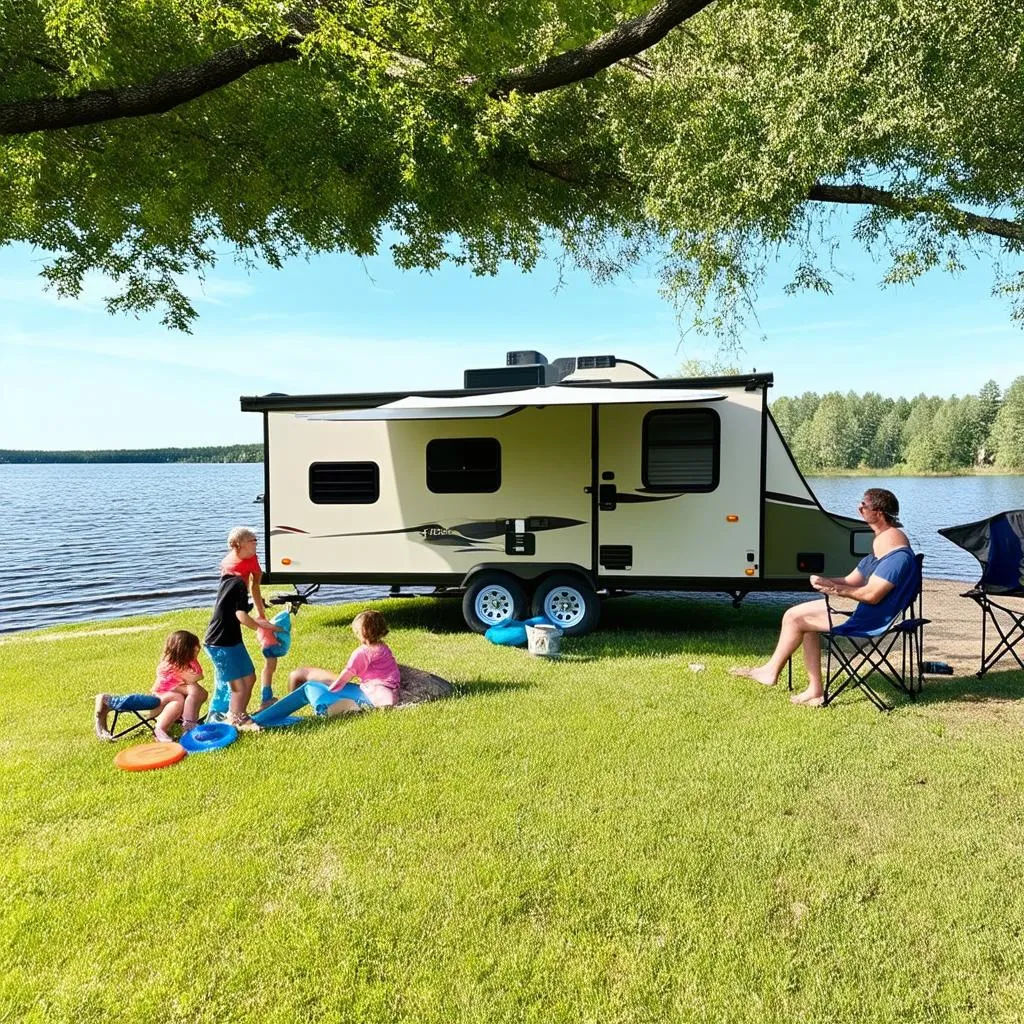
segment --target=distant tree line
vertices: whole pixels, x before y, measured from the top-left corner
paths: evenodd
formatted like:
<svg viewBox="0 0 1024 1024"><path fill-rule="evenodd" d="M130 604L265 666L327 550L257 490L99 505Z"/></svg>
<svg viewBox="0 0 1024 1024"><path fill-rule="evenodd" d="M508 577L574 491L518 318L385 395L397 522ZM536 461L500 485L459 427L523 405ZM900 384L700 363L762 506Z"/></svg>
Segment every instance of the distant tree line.
<svg viewBox="0 0 1024 1024"><path fill-rule="evenodd" d="M913 398L885 398L874 392L863 394L832 392L821 395L810 391L798 397L779 397L770 408L798 463L804 471L864 468L880 469L899 468L917 472L942 472L985 466L1008 470L1024 470L1024 376L1019 376L1002 392L995 381L989 380L976 395L943 398L921 394Z"/></svg>
<svg viewBox="0 0 1024 1024"><path fill-rule="evenodd" d="M204 447L89 451L38 451L0 450L0 464L89 463L257 463L263 460L263 444L208 446Z"/></svg>

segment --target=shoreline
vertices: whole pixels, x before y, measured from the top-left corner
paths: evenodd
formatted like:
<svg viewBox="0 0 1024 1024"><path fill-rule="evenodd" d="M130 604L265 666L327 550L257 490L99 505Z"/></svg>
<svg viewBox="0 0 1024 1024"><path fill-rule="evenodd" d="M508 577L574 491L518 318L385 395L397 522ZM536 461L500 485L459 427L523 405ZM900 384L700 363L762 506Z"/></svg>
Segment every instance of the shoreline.
<svg viewBox="0 0 1024 1024"><path fill-rule="evenodd" d="M924 578L923 613L929 623L924 630L924 660L944 660L953 667L957 676L973 675L980 665L981 649L981 612L969 599L959 596L974 586L971 581ZM82 630L76 627L89 626L92 633L109 633L113 635L160 628L167 623L150 626L104 627L102 623L126 616L112 616L109 620L91 619L0 632L0 645L15 642L34 642L65 639L82 635ZM633 591L639 595L670 600L693 601L728 601L732 598L726 593L695 591ZM764 591L751 593L745 600L783 607L808 598L814 591ZM61 630L49 636L42 636L43 630ZM685 634L681 633L681 646L685 641ZM1011 660L1006 668L1016 667ZM331 602L336 606L346 602Z"/></svg>
<svg viewBox="0 0 1024 1024"><path fill-rule="evenodd" d="M232 445L193 449L150 449L37 451L0 449L0 466L87 465L263 465L262 450L258 457L239 457L245 454L256 454L251 450L263 447L259 445ZM990 466L959 467L954 469L938 471L911 470L904 465L886 467L799 469L806 478L840 479L845 478L930 478L949 479L965 477L1023 477L1024 470Z"/></svg>

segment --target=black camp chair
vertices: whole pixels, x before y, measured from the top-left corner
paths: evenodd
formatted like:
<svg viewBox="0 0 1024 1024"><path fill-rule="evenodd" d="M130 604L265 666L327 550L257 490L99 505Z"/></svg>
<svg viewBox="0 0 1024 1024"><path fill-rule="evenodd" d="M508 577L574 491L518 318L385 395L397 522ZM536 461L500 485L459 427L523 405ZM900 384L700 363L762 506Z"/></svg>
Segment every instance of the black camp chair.
<svg viewBox="0 0 1024 1024"><path fill-rule="evenodd" d="M976 602L982 611L982 650L981 667L976 674L979 679L1007 654L1012 655L1019 667L1024 670L1024 661L1017 649L1024 638L1024 605L1015 606L1004 603L1006 599L1017 601L1024 599L1024 510L1014 510L1000 513L987 519L967 524L940 529L939 533L973 555L981 565L982 575L975 587L961 595ZM987 650L989 638L987 626L989 622L999 638L991 651Z"/></svg>
<svg viewBox="0 0 1024 1024"><path fill-rule="evenodd" d="M824 677L824 705L828 706L848 687L858 687L881 712L892 708L871 685L868 679L875 673L912 698L922 689L922 668L923 628L929 621L922 616L922 577L923 555L917 554L909 571L912 575L897 582L896 587L902 591L901 609L893 618L879 619L877 606L861 602L845 621L835 622L835 615L848 614L834 610L826 597L830 629L821 636L826 652L826 663Z"/></svg>

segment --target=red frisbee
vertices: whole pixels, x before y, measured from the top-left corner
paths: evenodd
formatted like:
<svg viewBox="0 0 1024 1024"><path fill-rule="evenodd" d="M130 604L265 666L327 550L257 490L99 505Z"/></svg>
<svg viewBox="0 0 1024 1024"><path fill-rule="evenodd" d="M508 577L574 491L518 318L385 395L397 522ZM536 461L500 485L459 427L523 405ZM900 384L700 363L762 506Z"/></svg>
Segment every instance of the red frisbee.
<svg viewBox="0 0 1024 1024"><path fill-rule="evenodd" d="M186 749L178 743L168 743L152 742L128 747L118 753L113 760L117 767L127 771L141 771L166 767L183 759L186 755Z"/></svg>

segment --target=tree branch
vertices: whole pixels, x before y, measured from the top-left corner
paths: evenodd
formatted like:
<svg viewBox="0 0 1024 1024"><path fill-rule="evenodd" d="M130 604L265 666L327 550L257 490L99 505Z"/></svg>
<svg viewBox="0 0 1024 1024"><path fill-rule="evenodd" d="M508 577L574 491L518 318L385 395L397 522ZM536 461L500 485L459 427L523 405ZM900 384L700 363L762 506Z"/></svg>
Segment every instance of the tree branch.
<svg viewBox="0 0 1024 1024"><path fill-rule="evenodd" d="M816 183L808 192L808 199L814 201L853 205L872 205L911 215L940 213L973 232L988 234L1017 242L1024 242L1024 223L977 214L954 207L939 212L925 200L903 199L890 192L861 184L835 185Z"/></svg>
<svg viewBox="0 0 1024 1024"><path fill-rule="evenodd" d="M515 91L525 94L535 94L563 87L590 77L618 62L637 55L657 43L673 29L712 4L715 0L663 0L644 14L620 24L597 39L581 47L555 55L532 67L515 69L500 77L491 93L496 98L502 98Z"/></svg>
<svg viewBox="0 0 1024 1024"><path fill-rule="evenodd" d="M164 112L224 86L259 67L297 59L300 36L295 33L280 41L262 38L230 47L197 64L165 74L146 84L86 92L72 97L54 97L0 104L0 135L12 135L80 126L117 119L146 116Z"/></svg>
<svg viewBox="0 0 1024 1024"><path fill-rule="evenodd" d="M293 34L282 40L259 38L230 47L197 64L173 71L145 84L92 91L69 97L51 97L0 104L0 136L60 129L119 119L159 114L227 85L258 67L295 60L298 56L297 44L313 26L310 19L292 12ZM501 98L514 91L530 95L559 88L592 76L615 63L635 56L661 40L668 32L715 1L711 0L662 0L645 14L624 23L582 47L553 56L530 68L515 69L500 77L491 94ZM458 83L466 87L478 81L478 76L467 76Z"/></svg>

